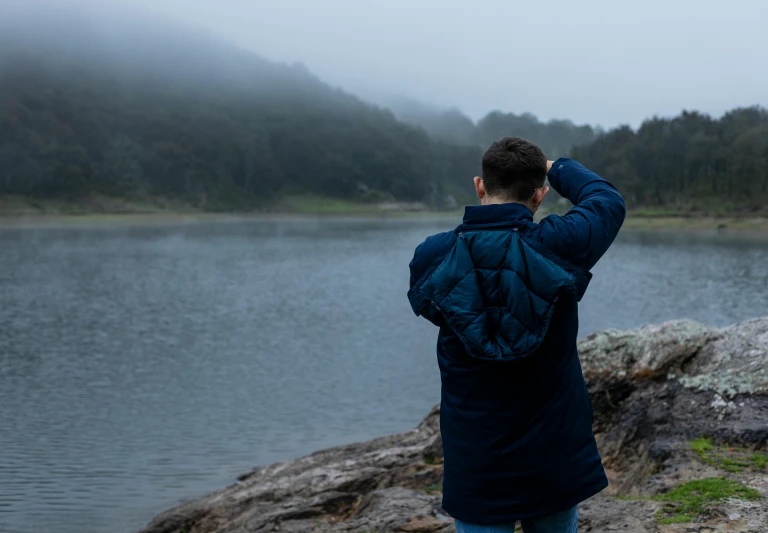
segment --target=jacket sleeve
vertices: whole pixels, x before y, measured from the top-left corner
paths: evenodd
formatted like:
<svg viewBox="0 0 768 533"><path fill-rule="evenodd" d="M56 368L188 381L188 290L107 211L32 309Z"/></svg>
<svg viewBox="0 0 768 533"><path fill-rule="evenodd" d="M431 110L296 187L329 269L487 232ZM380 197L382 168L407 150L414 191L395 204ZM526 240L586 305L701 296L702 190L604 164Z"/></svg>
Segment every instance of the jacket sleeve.
<svg viewBox="0 0 768 533"><path fill-rule="evenodd" d="M569 200L574 206L565 216L551 215L542 220L540 238L554 253L575 265L590 270L608 249L618 234L625 218L626 208L624 200L613 185L575 161L568 159L560 159L553 164L548 176L550 184L557 192Z"/></svg>

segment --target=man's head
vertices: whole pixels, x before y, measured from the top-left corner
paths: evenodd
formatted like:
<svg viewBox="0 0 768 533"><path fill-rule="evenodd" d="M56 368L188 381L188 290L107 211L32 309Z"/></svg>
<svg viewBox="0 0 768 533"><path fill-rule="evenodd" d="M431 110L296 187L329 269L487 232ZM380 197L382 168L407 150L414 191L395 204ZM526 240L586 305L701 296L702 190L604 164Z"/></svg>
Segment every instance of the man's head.
<svg viewBox="0 0 768 533"><path fill-rule="evenodd" d="M493 143L484 155L482 161L482 177L475 177L475 185L478 196L484 204L518 202L526 205L535 211L548 190L544 185L547 172L547 158L538 146L524 139L516 137L506 137Z"/></svg>

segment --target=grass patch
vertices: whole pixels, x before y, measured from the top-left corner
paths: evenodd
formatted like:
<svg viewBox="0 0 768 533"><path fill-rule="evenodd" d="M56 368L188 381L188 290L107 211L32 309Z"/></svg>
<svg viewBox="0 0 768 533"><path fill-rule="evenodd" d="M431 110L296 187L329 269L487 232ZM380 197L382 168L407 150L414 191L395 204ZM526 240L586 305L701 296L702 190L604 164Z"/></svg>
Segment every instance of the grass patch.
<svg viewBox="0 0 768 533"><path fill-rule="evenodd" d="M0 217L51 216L130 215L153 214L234 213L274 212L301 215L365 215L384 214L394 216L400 216L414 214L433 214L437 212L422 204L402 202L369 202L339 199L320 196L298 194L281 197L278 201L269 203L238 197L210 198L204 202L192 203L182 200L157 197L114 197L102 194L94 193L86 197L74 199L39 198L0 194ZM459 211L447 212L452 215Z"/></svg>
<svg viewBox="0 0 768 533"><path fill-rule="evenodd" d="M381 216L395 218L433 217L448 217L460 219L463 215L463 207L447 210L436 210L429 206L419 202L372 202L338 199L320 196L306 195L287 195L276 204L268 208L270 212L300 215L372 216Z"/></svg>
<svg viewBox="0 0 768 533"><path fill-rule="evenodd" d="M700 438L690 442L691 445L695 452L701 456L709 452L714 449L711 439Z"/></svg>
<svg viewBox="0 0 768 533"><path fill-rule="evenodd" d="M662 524L689 523L701 519L709 510L711 506L732 498L744 500L757 500L763 498L759 492L738 482L722 478L710 478L688 482L678 486L669 493L655 497L654 500L667 503L656 515L657 521Z"/></svg>
<svg viewBox="0 0 768 533"><path fill-rule="evenodd" d="M303 196L287 196L277 210L300 214L366 214L381 211L375 204L366 204L336 199L312 196Z"/></svg>
<svg viewBox="0 0 768 533"><path fill-rule="evenodd" d="M429 486L424 490L429 494L433 494L442 493L443 489L443 488L442 484L434 484Z"/></svg>
<svg viewBox="0 0 768 533"><path fill-rule="evenodd" d="M751 462L736 459L732 459L725 457L720 460L720 464L721 468L728 472L734 473L738 473L743 471L747 468L751 466Z"/></svg>
<svg viewBox="0 0 768 533"><path fill-rule="evenodd" d="M754 470L764 470L768 464L768 455L760 452L751 452L743 448L730 447L726 446L715 446L710 439L701 438L690 442L691 447L704 463L721 469L731 473L738 473L750 468Z"/></svg>
<svg viewBox="0 0 768 533"><path fill-rule="evenodd" d="M758 470L765 470L768 465L768 456L764 453L757 452L752 454L749 458L751 462L753 467Z"/></svg>

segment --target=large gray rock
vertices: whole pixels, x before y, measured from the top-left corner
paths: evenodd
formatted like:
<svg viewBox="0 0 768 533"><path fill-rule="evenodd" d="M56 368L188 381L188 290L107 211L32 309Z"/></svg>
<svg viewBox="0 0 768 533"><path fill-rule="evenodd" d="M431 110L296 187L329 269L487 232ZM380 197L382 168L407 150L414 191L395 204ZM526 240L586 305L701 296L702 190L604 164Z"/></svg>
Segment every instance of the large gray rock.
<svg viewBox="0 0 768 533"><path fill-rule="evenodd" d="M589 381L607 380L617 382L623 381L636 382L668 376L672 379L679 378L682 385L699 391L715 391L725 398L743 394L768 394L768 317L742 323L723 330L710 329L698 322L683 320L627 331L610 330L592 335L579 345L585 375Z"/></svg>
<svg viewBox="0 0 768 533"><path fill-rule="evenodd" d="M724 473L714 466L705 464L691 451L688 441L699 437L764 450L768 442L768 317L721 329L711 329L693 321L680 321L628 331L608 331L590 336L580 344L581 359L595 410L595 431L612 484L609 491L582 505L581 531L667 532L692 531L768 533L768 506L763 502L727 501L706 523L659 525L653 517L660 504L649 500L613 500L613 494L650 496L670 490L675 484L692 479L722 475L732 476L768 495L768 476L758 472ZM442 448L439 433L439 408L435 408L416 429L402 434L320 452L310 456L254 470L229 487L166 512L154 519L142 533L238 533L267 531L364 532L454 532L452 522L440 508L439 484L442 478Z"/></svg>

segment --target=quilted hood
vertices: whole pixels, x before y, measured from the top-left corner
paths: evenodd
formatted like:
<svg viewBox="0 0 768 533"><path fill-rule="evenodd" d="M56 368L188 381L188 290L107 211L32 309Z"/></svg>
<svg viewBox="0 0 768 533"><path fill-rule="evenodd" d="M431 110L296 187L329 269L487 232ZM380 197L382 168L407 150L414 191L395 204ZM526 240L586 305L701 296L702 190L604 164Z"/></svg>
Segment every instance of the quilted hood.
<svg viewBox="0 0 768 533"><path fill-rule="evenodd" d="M480 359L502 361L521 359L534 353L544 339L558 299L564 295L571 295L579 299L587 287L578 287L583 277L539 252L516 229L503 231L485 230L460 232L451 251L430 277L424 282L419 291L424 316L439 325L441 320L456 333L471 356Z"/></svg>

